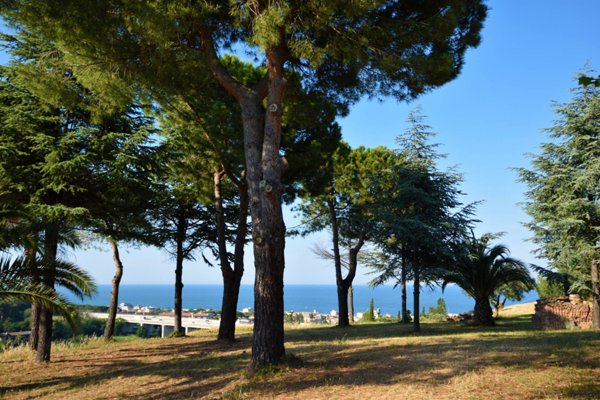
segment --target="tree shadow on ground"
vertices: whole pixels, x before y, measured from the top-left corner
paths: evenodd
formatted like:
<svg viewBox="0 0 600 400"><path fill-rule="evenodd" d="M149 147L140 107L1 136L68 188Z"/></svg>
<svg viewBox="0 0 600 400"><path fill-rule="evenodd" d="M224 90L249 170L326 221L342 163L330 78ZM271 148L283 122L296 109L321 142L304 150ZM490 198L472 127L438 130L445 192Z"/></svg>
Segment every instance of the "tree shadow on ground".
<svg viewBox="0 0 600 400"><path fill-rule="evenodd" d="M321 336L313 331L311 336L321 340L313 343L299 332L288 339L296 344L292 350L307 362L306 372L283 374L253 389L253 396L297 393L314 387L334 385L344 387L351 387L359 385L389 385L404 382L443 387L455 377L489 367L494 367L521 370L543 370L549 367L557 367L572 370L599 370L600 358L584 356L594 351L583 351L584 347L597 347L600 340L600 333L596 331L560 331L543 333L528 331L524 329L510 329L511 334L506 336L506 326L495 328L462 328L456 327L445 334L435 326L427 328L422 335L436 337L432 342L398 340L398 344L385 344L377 339L390 338L389 330L398 331L397 324L395 326L380 326L383 331L374 331L377 327L373 325L341 330L332 329ZM567 395L576 398L581 395L589 399L588 392L594 395L598 392L597 375L563 390L557 388L557 396ZM454 333L477 333L472 339L452 337ZM410 338L410 334L396 335L397 339ZM520 327L518 318L514 326Z"/></svg>
<svg viewBox="0 0 600 400"><path fill-rule="evenodd" d="M80 352L65 356L48 366L67 371L84 367L84 373L80 370L68 375L34 379L30 382L18 384L1 384L0 389L0 397L9 393L32 391L33 397L43 398L50 394L59 397L69 398L69 391L79 388L106 384L107 392L114 393L113 398L144 399L164 398L175 399L205 396L218 391L228 384L231 380L239 378L239 372L248 364L249 356L246 351L250 344L247 339L231 344L225 344L215 341L195 341L191 343L185 343L185 339L167 339L166 343L148 347L144 350L121 348L114 349L110 352L101 353L100 357L82 357ZM119 384L120 379L145 378L140 386L147 386L141 390L132 390L121 393L113 386ZM156 385L161 379L175 382L170 386ZM35 365L32 369L48 367Z"/></svg>
<svg viewBox="0 0 600 400"><path fill-rule="evenodd" d="M244 333L236 343L225 344L203 337L163 339L153 339L146 342L120 343L105 347L62 352L56 361L45 367L33 364L21 366L33 369L19 382L0 383L0 395L19 394L29 398L80 398L89 391L107 389L100 397L109 398L147 399L228 398L248 397L253 398L284 396L317 387L369 385L388 385L406 381L441 388L454 378L489 367L507 368L520 370L565 367L572 371L600 368L600 362L596 353L588 351L590 346L598 346L600 331L564 331L542 332L531 331L529 318L518 317L505 320L497 327L487 328L444 323L424 324L422 334L412 335L411 327L397 323L360 325L349 328L318 328L286 330L288 352L300 356L307 364L301 369L278 368L260 376L247 378L242 374L250 359L251 336ZM597 377L592 375L589 380L585 379L549 394L557 397L598 398Z"/></svg>
<svg viewBox="0 0 600 400"><path fill-rule="evenodd" d="M531 316L518 316L517 317L507 318L498 321L497 325L493 327L478 326L468 323L446 322L429 322L421 323L421 333L413 333L412 324L403 324L395 322L385 323L359 324L346 327L329 326L304 329L295 329L286 331L286 343L310 341L312 339L324 341L363 339L381 339L402 336L446 336L454 334L477 333L495 333L525 331L531 331Z"/></svg>

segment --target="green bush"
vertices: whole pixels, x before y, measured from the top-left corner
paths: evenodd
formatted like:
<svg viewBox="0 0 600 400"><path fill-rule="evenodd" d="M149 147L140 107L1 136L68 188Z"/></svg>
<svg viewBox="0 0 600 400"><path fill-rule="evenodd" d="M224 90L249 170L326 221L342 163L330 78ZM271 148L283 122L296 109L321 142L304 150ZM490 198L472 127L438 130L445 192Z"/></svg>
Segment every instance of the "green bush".
<svg viewBox="0 0 600 400"><path fill-rule="evenodd" d="M29 330L30 324L30 319L31 307L29 303L22 302L0 301L0 332L11 332Z"/></svg>
<svg viewBox="0 0 600 400"><path fill-rule="evenodd" d="M535 288L538 294L542 298L549 298L560 297L564 296L563 288L561 284L557 282L552 282L548 280L541 277L537 277L536 284Z"/></svg>
<svg viewBox="0 0 600 400"><path fill-rule="evenodd" d="M141 338L145 338L148 337L146 330L143 326L144 325L141 325L136 329L135 334L135 335Z"/></svg>
<svg viewBox="0 0 600 400"><path fill-rule="evenodd" d="M429 311L427 314L423 314L423 316L429 319L434 320L442 320L447 317L447 309L445 301L443 298L438 298L436 307L429 307Z"/></svg>

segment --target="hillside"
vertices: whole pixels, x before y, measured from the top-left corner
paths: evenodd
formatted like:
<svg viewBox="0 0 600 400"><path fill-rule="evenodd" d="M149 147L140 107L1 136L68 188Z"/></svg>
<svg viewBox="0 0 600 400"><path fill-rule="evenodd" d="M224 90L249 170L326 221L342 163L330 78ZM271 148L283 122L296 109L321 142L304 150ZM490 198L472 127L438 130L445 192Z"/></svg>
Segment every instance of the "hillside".
<svg viewBox="0 0 600 400"><path fill-rule="evenodd" d="M294 398L301 399L518 399L600 399L600 355L600 331L564 331L538 332L530 330L530 316L503 318L498 327L483 329L452 323L424 324L422 335L413 335L408 327L396 323L359 325L348 329L330 328L291 328L287 330L287 350L292 366L276 368L250 377L243 372L250 355L250 332L244 332L239 342L232 345L218 344L214 339L214 332L203 332L193 337L166 339L139 339L106 343L96 339L77 345L57 345L51 365L36 365L27 348L16 349L0 354L0 397L8 399L191 399L195 398L224 399Z"/></svg>

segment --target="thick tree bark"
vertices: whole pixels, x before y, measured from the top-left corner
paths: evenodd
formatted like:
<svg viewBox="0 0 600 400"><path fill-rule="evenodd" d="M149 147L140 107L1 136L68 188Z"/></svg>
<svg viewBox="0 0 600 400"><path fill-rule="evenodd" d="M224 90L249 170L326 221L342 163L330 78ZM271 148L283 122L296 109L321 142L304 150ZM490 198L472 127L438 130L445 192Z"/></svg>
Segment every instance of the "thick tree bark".
<svg viewBox="0 0 600 400"><path fill-rule="evenodd" d="M420 271L416 270L414 272L414 277L413 300L414 307L413 314L414 312L413 326L413 333L421 333L420 320L420 309L419 311L420 303Z"/></svg>
<svg viewBox="0 0 600 400"><path fill-rule="evenodd" d="M478 325L493 326L495 325L492 309L490 305L489 299L486 297L480 297L475 299L474 318L474 323Z"/></svg>
<svg viewBox="0 0 600 400"><path fill-rule="evenodd" d="M210 29L206 26L198 26L202 47L208 65L216 79L238 102L241 108L244 137L244 146L250 209L252 220L252 232L255 268L255 320L250 371L271 364L279 363L285 354L283 314L284 310L283 291L285 228L281 206L282 187L281 178L286 162L280 156L282 101L286 81L283 76L283 64L286 59L285 43L281 43L280 47L270 48L266 51L267 71L266 77L252 87L245 86L233 78L220 62L213 43ZM263 109L262 102L266 95L267 110Z"/></svg>
<svg viewBox="0 0 600 400"><path fill-rule="evenodd" d="M235 341L235 325L237 318L237 308L239 296L239 290L244 268L244 248L247 231L248 201L248 194L246 185L233 176L229 176L239 188L239 210L234 251L234 264L232 270L229 260L226 245L225 224L225 220L221 190L221 182L224 172L216 171L214 175L214 181L215 203L217 226L217 234L220 263L223 279L224 287L221 311L221 317L218 335L218 340L230 342Z"/></svg>
<svg viewBox="0 0 600 400"><path fill-rule="evenodd" d="M45 286L54 290L57 250L58 252L58 241L59 235L58 230L58 226L54 224L49 224L46 228L45 232L42 283ZM49 362L51 355L51 349L53 326L53 311L44 307L39 307L39 317L38 340L36 351L36 362Z"/></svg>
<svg viewBox="0 0 600 400"><path fill-rule="evenodd" d="M282 58L278 54L277 48L266 50L268 82L267 97L267 110L263 114L259 96L246 97L241 103L245 142L245 151L252 223L252 232L256 275L254 288L255 306L255 317L252 353L251 370L280 362L285 354L284 341L284 326L283 315L284 311L283 288L285 229L281 205L282 187L281 178L285 163L280 156L282 100L286 82L283 76ZM264 116L264 128L262 135L259 131L262 113Z"/></svg>
<svg viewBox="0 0 600 400"><path fill-rule="evenodd" d="M115 273L112 280L111 295L108 310L108 316L103 335L104 339L108 340L112 338L114 334L118 307L120 283L123 275L123 265L120 256L117 241L110 236L109 241L111 246L114 264L115 264Z"/></svg>
<svg viewBox="0 0 600 400"><path fill-rule="evenodd" d="M184 285L183 282L183 273L184 251L183 247L187 229L185 210L183 206L180 206L179 214L177 218L176 256L175 282L174 301L174 335L178 336L186 334L182 326L182 294Z"/></svg>
<svg viewBox="0 0 600 400"><path fill-rule="evenodd" d="M284 83L283 78L272 72L274 67L269 65L270 75L274 75L271 79L268 100L269 109L264 119L264 135L261 131L263 110L258 96L249 96L242 101L242 109L244 129L247 176L252 222L252 232L255 268L256 273L254 290L255 314L252 354L250 369L255 370L267 365L279 363L285 354L284 343L283 314L284 310L283 289L285 230L281 206L282 189L281 184L282 162L279 156L279 149L281 133L281 101Z"/></svg>
<svg viewBox="0 0 600 400"><path fill-rule="evenodd" d="M592 318L592 326L598 330L600 327L600 271L598 266L598 262L595 258L592 262L591 270L592 290L592 307L593 311Z"/></svg>
<svg viewBox="0 0 600 400"><path fill-rule="evenodd" d="M407 268L406 257L404 256L402 257L401 274L401 323L409 323L410 321L407 310L407 287L406 283L407 279Z"/></svg>

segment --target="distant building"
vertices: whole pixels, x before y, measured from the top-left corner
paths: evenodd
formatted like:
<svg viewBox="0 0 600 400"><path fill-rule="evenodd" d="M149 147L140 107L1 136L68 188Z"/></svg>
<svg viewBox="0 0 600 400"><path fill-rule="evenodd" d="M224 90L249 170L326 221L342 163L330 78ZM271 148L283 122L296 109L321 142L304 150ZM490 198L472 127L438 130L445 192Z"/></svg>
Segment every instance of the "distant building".
<svg viewBox="0 0 600 400"><path fill-rule="evenodd" d="M302 314L303 318L303 319L305 322L309 322L312 318L314 314L310 312L302 312L299 314Z"/></svg>
<svg viewBox="0 0 600 400"><path fill-rule="evenodd" d="M134 307L135 312L139 314L153 313L158 311L159 310L155 307L151 306L145 306L139 307L141 306L138 306Z"/></svg>
<svg viewBox="0 0 600 400"><path fill-rule="evenodd" d="M118 305L118 309L122 312L132 312L134 311L134 307L129 303L121 303Z"/></svg>

